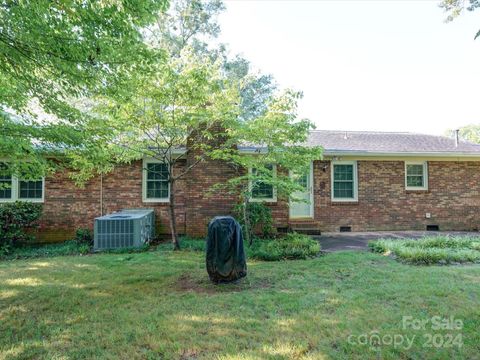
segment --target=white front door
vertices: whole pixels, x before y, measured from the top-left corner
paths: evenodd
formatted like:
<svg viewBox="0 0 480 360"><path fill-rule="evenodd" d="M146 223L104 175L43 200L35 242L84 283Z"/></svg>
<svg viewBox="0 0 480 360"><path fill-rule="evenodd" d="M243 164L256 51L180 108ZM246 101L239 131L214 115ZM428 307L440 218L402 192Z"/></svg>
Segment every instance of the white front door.
<svg viewBox="0 0 480 360"><path fill-rule="evenodd" d="M296 174L290 173L290 175L296 182L302 186L304 190L293 193L290 200L290 218L313 218L313 164L311 163L308 171L303 174Z"/></svg>

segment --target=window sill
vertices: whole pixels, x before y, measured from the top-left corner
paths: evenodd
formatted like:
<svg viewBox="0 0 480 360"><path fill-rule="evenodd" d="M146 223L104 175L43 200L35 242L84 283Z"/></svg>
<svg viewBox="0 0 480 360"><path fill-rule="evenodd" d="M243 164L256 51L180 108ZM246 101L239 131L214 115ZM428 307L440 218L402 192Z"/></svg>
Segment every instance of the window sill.
<svg viewBox="0 0 480 360"><path fill-rule="evenodd" d="M41 203L44 203L44 199L0 199L0 203L6 203L21 202Z"/></svg>
<svg viewBox="0 0 480 360"><path fill-rule="evenodd" d="M143 199L143 202L146 203L161 203L165 204L169 203L169 199Z"/></svg>
<svg viewBox="0 0 480 360"><path fill-rule="evenodd" d="M250 200L249 198L249 202L253 202L268 203L276 203L277 201L277 199L273 198L275 199L255 199L251 198Z"/></svg>
<svg viewBox="0 0 480 360"><path fill-rule="evenodd" d="M29 202L42 203L44 202L44 199L35 199L31 198L33 199L23 198L25 199L19 198L17 201Z"/></svg>
<svg viewBox="0 0 480 360"><path fill-rule="evenodd" d="M1 197L0 202L13 202L16 200L12 198L2 198Z"/></svg>
<svg viewBox="0 0 480 360"><path fill-rule="evenodd" d="M331 205L358 205L359 203L358 199L340 200L333 200L332 198L331 203Z"/></svg>

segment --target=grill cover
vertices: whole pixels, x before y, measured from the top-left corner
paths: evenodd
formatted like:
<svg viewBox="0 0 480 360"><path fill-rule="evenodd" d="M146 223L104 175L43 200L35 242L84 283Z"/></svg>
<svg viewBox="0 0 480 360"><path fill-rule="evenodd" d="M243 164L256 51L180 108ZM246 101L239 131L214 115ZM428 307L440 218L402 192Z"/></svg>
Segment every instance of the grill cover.
<svg viewBox="0 0 480 360"><path fill-rule="evenodd" d="M206 263L207 271L211 280L216 283L223 282L229 282L234 281L246 276L247 272L245 251L243 245L243 236L240 224L232 216L219 216L212 219L208 226L208 233L206 251Z"/></svg>

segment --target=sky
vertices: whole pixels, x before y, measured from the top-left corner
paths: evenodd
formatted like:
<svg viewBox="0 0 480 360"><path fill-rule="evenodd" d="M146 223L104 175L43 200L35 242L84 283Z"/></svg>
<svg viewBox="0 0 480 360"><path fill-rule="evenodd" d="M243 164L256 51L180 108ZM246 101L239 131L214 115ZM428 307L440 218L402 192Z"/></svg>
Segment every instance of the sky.
<svg viewBox="0 0 480 360"><path fill-rule="evenodd" d="M280 86L303 91L304 96L299 105L299 116L309 118L320 129L339 130L402 131L437 134L472 123L480 123L480 101L478 87L480 83L480 40L473 39L480 26L480 11L465 13L452 22L445 23L446 15L435 0L318 1L226 0L227 10L218 18L222 29L220 41L228 44L231 55L240 54L249 60L257 71L273 75Z"/></svg>

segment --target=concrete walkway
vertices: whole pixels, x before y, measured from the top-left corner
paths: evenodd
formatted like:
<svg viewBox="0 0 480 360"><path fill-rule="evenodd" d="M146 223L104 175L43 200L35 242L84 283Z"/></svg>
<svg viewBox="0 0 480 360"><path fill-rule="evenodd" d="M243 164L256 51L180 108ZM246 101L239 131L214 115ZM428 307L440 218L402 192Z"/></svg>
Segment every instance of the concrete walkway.
<svg viewBox="0 0 480 360"><path fill-rule="evenodd" d="M397 231L385 232L381 232L361 232L339 233L324 233L321 235L312 237L320 242L322 250L328 252L347 250L366 250L367 248L368 241L385 238L392 239L398 239L411 238L418 239L426 236L439 235L471 236L480 237L480 232L457 232L411 231Z"/></svg>

